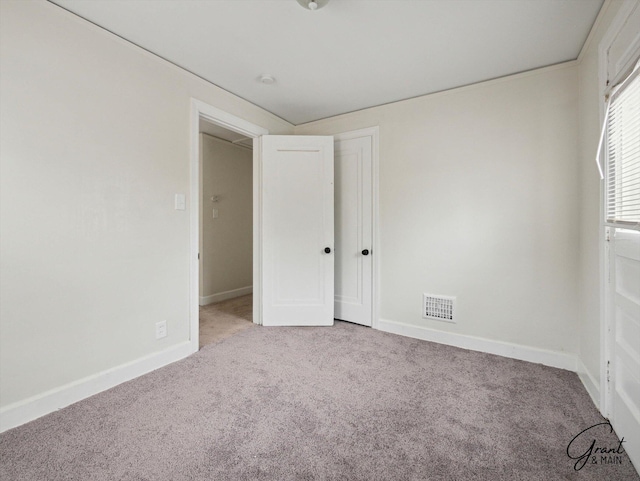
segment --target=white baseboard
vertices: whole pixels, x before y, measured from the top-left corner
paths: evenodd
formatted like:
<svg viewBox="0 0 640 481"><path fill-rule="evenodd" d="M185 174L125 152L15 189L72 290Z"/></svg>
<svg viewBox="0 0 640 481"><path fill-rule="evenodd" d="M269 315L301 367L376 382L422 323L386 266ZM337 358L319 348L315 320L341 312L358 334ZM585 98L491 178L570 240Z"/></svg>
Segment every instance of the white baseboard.
<svg viewBox="0 0 640 481"><path fill-rule="evenodd" d="M252 293L253 286L249 286L241 288L235 289L199 298L199 305L202 306L221 301L233 298L238 297Z"/></svg>
<svg viewBox="0 0 640 481"><path fill-rule="evenodd" d="M194 352L191 341L186 341L162 351L148 355L138 359L70 383L24 400L6 406L0 409L0 432L19 426L118 385L186 357Z"/></svg>
<svg viewBox="0 0 640 481"><path fill-rule="evenodd" d="M584 364L581 359L578 358L577 363L577 372L580 379L589 395L597 408L600 410L600 391L599 384L588 370Z"/></svg>
<svg viewBox="0 0 640 481"><path fill-rule="evenodd" d="M515 344L431 329L388 320L380 319L377 326L379 330L404 336L453 346L465 349L483 352L520 360L531 362L575 372L577 371L577 357L570 354Z"/></svg>

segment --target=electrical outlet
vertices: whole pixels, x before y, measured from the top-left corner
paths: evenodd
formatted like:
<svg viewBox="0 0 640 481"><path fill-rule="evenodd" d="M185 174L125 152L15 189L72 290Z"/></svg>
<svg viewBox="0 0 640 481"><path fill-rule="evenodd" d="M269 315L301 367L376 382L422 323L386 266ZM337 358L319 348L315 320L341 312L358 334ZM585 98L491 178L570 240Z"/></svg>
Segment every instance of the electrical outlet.
<svg viewBox="0 0 640 481"><path fill-rule="evenodd" d="M166 337L167 335L167 321L165 320L163 321L157 322L155 326L156 330L156 339L160 339Z"/></svg>

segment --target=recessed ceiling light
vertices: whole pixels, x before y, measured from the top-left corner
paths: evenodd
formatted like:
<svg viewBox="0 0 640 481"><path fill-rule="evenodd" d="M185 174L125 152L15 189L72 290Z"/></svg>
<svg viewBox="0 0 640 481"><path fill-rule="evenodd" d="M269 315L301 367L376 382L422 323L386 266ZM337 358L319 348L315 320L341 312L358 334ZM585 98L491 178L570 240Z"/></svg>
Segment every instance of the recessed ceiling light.
<svg viewBox="0 0 640 481"><path fill-rule="evenodd" d="M264 74L260 76L260 82L267 85L271 85L272 84L276 81L274 77L268 74Z"/></svg>

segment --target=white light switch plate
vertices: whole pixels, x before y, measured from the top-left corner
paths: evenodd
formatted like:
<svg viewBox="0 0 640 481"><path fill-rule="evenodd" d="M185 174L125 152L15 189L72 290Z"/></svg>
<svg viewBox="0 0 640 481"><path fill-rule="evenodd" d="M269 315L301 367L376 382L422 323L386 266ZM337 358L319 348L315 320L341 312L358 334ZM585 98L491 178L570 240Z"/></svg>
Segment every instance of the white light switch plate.
<svg viewBox="0 0 640 481"><path fill-rule="evenodd" d="M186 198L185 194L175 194L175 210L185 210L186 208Z"/></svg>

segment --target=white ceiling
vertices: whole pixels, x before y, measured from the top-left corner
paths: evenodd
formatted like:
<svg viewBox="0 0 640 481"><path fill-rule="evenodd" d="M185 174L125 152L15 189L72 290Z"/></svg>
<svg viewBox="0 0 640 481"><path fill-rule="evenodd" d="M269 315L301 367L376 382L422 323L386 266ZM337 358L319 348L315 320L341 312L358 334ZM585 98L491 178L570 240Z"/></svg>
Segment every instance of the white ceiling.
<svg viewBox="0 0 640 481"><path fill-rule="evenodd" d="M176 64L296 125L335 115L495 78L577 58L603 2L599 0L334 0L315 12L304 9L294 0L146 0L54 0L56 4ZM259 76L266 73L276 78L276 83L266 86L258 81Z"/></svg>

